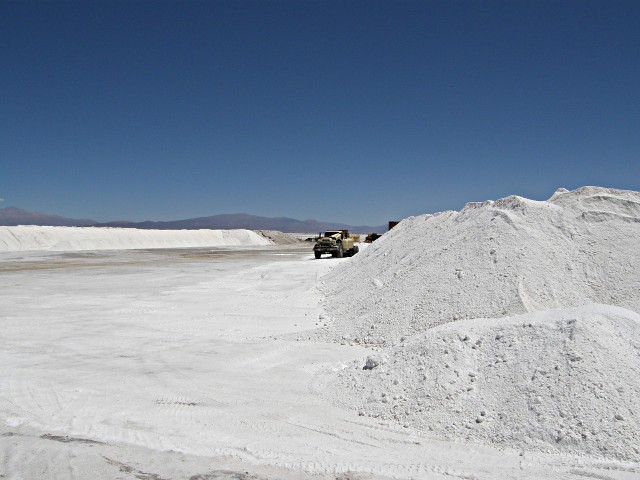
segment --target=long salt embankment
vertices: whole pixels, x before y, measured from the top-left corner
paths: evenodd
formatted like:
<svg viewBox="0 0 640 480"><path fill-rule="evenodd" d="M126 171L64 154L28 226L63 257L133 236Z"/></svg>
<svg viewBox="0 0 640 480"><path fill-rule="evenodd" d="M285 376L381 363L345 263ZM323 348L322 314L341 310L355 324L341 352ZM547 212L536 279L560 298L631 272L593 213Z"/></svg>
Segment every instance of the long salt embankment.
<svg viewBox="0 0 640 480"><path fill-rule="evenodd" d="M251 246L261 246L273 244L270 240L250 230L148 230L121 228L83 227L14 226L16 227L0 227L0 251L72 251L176 248Z"/></svg>
<svg viewBox="0 0 640 480"><path fill-rule="evenodd" d="M359 413L450 440L487 442L514 448L578 453L640 461L640 334L640 256L640 193L587 186L574 191L558 190L549 201L534 201L515 196L491 202L469 204L462 210L406 219L359 255L336 267L323 280L328 325L318 335L327 340L368 345L376 352L326 374L320 381L328 398Z"/></svg>

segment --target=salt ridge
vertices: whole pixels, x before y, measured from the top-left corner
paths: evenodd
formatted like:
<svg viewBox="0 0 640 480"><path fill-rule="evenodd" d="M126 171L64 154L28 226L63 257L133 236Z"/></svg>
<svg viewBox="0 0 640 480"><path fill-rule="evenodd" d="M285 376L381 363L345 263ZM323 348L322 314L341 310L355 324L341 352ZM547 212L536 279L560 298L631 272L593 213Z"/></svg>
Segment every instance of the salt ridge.
<svg viewBox="0 0 640 480"><path fill-rule="evenodd" d="M0 227L0 251L44 250L49 251L115 250L134 249L208 247L233 246L255 246L270 245L272 242L250 230L151 230L93 227L16 226L14 227Z"/></svg>

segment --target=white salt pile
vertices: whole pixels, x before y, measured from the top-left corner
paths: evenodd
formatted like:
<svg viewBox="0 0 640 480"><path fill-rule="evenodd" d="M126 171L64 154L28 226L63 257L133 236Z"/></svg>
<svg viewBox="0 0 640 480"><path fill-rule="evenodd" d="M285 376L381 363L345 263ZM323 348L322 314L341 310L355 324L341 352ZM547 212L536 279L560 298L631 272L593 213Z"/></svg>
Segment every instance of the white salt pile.
<svg viewBox="0 0 640 480"><path fill-rule="evenodd" d="M272 244L270 240L249 230L147 230L118 228L82 227L21 226L0 227L0 251L46 250L51 251L110 250L168 248L209 247L242 246L258 246Z"/></svg>
<svg viewBox="0 0 640 480"><path fill-rule="evenodd" d="M256 230L255 232L273 243L277 245L296 245L301 244L302 241L292 234L273 230Z"/></svg>
<svg viewBox="0 0 640 480"><path fill-rule="evenodd" d="M640 387L640 315L618 307L594 305L497 319L465 320L444 324L407 341L405 345L375 353L365 361L355 361L330 379L328 393L336 403L353 409L363 415L393 422L451 440L470 440L495 443L510 448L565 451L640 461Z"/></svg>
<svg viewBox="0 0 640 480"><path fill-rule="evenodd" d="M336 334L361 343L383 344L396 343L403 336L417 333L447 322L468 318L497 317L567 306L601 303L622 306L640 312L640 192L585 187L574 191L558 190L549 201L535 201L513 196L493 202L470 203L460 213L452 211L406 219L350 261L336 267L325 277L322 288L327 298L326 312L333 318Z"/></svg>
<svg viewBox="0 0 640 480"><path fill-rule="evenodd" d="M640 377L640 256L638 252L640 233L640 192L587 187L573 191L559 190L548 202L538 202L516 197L466 206L463 210L407 219L361 254L333 269L325 278L326 308L332 323L323 333L325 338L385 347L327 377L325 395L359 413L447 439L489 442L515 448L581 453L640 461Z"/></svg>

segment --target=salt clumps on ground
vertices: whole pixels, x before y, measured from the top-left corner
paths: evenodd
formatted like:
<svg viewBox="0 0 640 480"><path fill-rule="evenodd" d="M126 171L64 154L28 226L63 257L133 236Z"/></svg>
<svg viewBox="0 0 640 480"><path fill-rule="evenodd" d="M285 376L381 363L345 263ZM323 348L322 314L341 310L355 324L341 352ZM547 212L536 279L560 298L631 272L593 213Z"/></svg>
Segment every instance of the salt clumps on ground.
<svg viewBox="0 0 640 480"><path fill-rule="evenodd" d="M51 251L114 250L137 249L236 246L260 246L273 244L270 240L250 230L149 230L121 228L85 227L18 226L13 227L0 227L0 251L46 250Z"/></svg>
<svg viewBox="0 0 640 480"><path fill-rule="evenodd" d="M601 303L620 306L640 312L640 256L637 251L640 234L640 192L585 187L574 191L559 190L549 201L535 201L513 196L493 202L469 203L460 213L452 211L406 219L360 254L333 269L324 279L323 290L327 298L327 313L335 320L333 332L327 332L327 337L373 344L397 343L402 336L418 333L441 324L467 318L498 317L567 306Z"/></svg>
<svg viewBox="0 0 640 480"><path fill-rule="evenodd" d="M640 193L587 186L571 192L561 189L545 203L512 196L493 202L468 204L461 212L446 212L407 219L359 255L336 267L323 280L327 312L333 323L318 335L328 339L384 348L326 377L326 396L358 413L452 440L488 442L515 448L578 453L640 461L640 378L640 256L637 249L640 236Z"/></svg>
<svg viewBox="0 0 640 480"><path fill-rule="evenodd" d="M331 379L330 395L340 404L349 406L363 415L391 421L451 440L472 440L496 443L505 447L583 453L640 461L640 420L635 412L640 412L640 384L636 373L640 371L640 315L622 308L596 305L498 319L466 320L441 325L388 352L388 361L380 362L374 354L365 361L355 361Z"/></svg>

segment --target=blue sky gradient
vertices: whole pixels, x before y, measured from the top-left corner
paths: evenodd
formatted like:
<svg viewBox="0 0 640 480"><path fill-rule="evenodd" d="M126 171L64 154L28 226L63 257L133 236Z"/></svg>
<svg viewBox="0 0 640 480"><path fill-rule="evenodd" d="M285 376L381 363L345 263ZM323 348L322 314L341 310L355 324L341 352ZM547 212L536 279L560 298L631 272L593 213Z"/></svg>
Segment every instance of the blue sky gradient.
<svg viewBox="0 0 640 480"><path fill-rule="evenodd" d="M165 220L236 212L374 225L411 215L461 208L465 202L499 198L511 194L546 200L556 189L593 185L640 190L640 1L597 1L253 1L182 1L0 2L0 196L6 205L95 220Z"/></svg>

